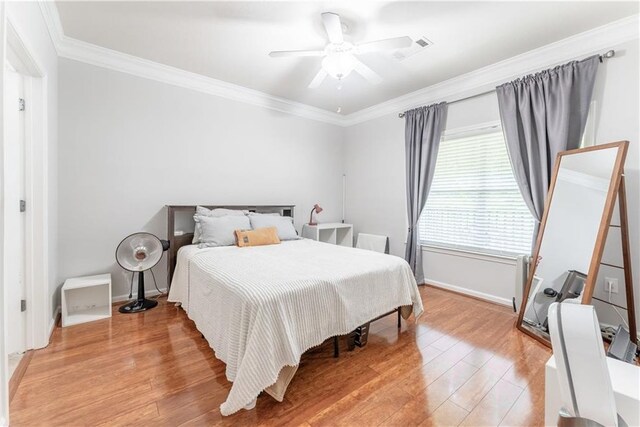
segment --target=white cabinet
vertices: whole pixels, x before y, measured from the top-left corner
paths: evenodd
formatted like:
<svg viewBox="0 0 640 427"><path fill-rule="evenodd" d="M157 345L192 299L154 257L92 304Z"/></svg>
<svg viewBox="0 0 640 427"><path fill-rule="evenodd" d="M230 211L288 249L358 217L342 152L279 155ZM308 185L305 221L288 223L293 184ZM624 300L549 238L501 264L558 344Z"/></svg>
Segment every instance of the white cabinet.
<svg viewBox="0 0 640 427"><path fill-rule="evenodd" d="M316 240L322 242L335 244L349 247L353 247L353 227L351 224L337 223L320 223L322 224L312 225L304 224L302 232L302 237Z"/></svg>
<svg viewBox="0 0 640 427"><path fill-rule="evenodd" d="M73 325L111 317L112 310L111 301L111 278L110 274L102 274L104 275L87 276L67 279L62 288L61 294L62 326L64 327Z"/></svg>

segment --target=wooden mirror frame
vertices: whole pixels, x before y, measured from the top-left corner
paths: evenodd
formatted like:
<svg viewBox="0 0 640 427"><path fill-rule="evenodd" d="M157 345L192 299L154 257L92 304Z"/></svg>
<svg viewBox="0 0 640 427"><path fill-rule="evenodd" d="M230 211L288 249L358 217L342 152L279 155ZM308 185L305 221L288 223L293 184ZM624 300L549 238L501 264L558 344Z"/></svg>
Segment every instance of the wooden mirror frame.
<svg viewBox="0 0 640 427"><path fill-rule="evenodd" d="M631 275L631 263L629 250L625 187L623 178L624 165L628 148L629 141L620 141L611 143L560 152L556 158L550 186L545 202L543 215L538 233L534 252L521 303L516 326L519 330L551 348L550 340L541 333L539 334L523 325L523 320L534 276L536 271L545 229L560 167L562 157L587 152L614 148L618 149L606 198L604 209L596 239L586 280L583 291L582 304L590 304L593 294L615 205L617 198L620 202L619 207L623 246L623 255L628 318L629 318L630 333L633 338L637 337L633 296L633 283Z"/></svg>

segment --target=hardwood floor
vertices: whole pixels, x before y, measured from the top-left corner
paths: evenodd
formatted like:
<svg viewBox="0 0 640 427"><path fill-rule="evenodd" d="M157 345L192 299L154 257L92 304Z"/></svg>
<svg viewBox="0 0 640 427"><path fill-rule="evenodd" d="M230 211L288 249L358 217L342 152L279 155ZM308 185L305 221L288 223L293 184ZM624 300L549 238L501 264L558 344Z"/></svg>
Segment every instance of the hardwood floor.
<svg viewBox="0 0 640 427"><path fill-rule="evenodd" d="M183 311L161 299L159 307L143 314L127 315L115 311L111 319L65 328L56 328L50 346L35 352L11 403L12 425L190 425L299 425L310 426L359 425L363 426L432 425L544 425L544 365L550 354L549 349L514 329L515 316L509 309L430 287L420 287L426 311L417 323L404 323L399 333L393 315L372 324L368 345L352 352L342 351L339 359L334 359L330 342L304 355L299 369L281 403L264 394L258 398L256 409L222 417L218 409L231 387L224 374L225 369Z"/></svg>

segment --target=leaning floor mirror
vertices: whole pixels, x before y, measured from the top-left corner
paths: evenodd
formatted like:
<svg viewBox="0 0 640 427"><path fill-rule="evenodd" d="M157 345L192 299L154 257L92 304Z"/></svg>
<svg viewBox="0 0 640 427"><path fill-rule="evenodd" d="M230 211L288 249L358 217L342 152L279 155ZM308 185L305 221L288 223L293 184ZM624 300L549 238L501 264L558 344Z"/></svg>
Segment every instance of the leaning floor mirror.
<svg viewBox="0 0 640 427"><path fill-rule="evenodd" d="M591 304L599 272L607 236L611 227L620 227L622 247L624 278L630 332L632 337L637 336L635 321L628 235L628 229L623 169L628 145L627 141L618 142L562 152L557 157L541 223L538 234L517 323L517 328L550 347L547 320L548 307L554 302ZM611 222L617 202L620 222L614 226Z"/></svg>

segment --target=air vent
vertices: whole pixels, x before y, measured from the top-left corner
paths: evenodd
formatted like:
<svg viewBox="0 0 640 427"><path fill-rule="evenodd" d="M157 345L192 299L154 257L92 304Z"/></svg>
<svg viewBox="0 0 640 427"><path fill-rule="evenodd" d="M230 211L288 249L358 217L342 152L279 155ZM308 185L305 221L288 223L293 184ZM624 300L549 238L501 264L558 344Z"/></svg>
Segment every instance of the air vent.
<svg viewBox="0 0 640 427"><path fill-rule="evenodd" d="M430 40L423 36L415 41L409 48L399 49L393 52L392 55L397 61L402 61L416 54L424 51L424 49L434 44Z"/></svg>

